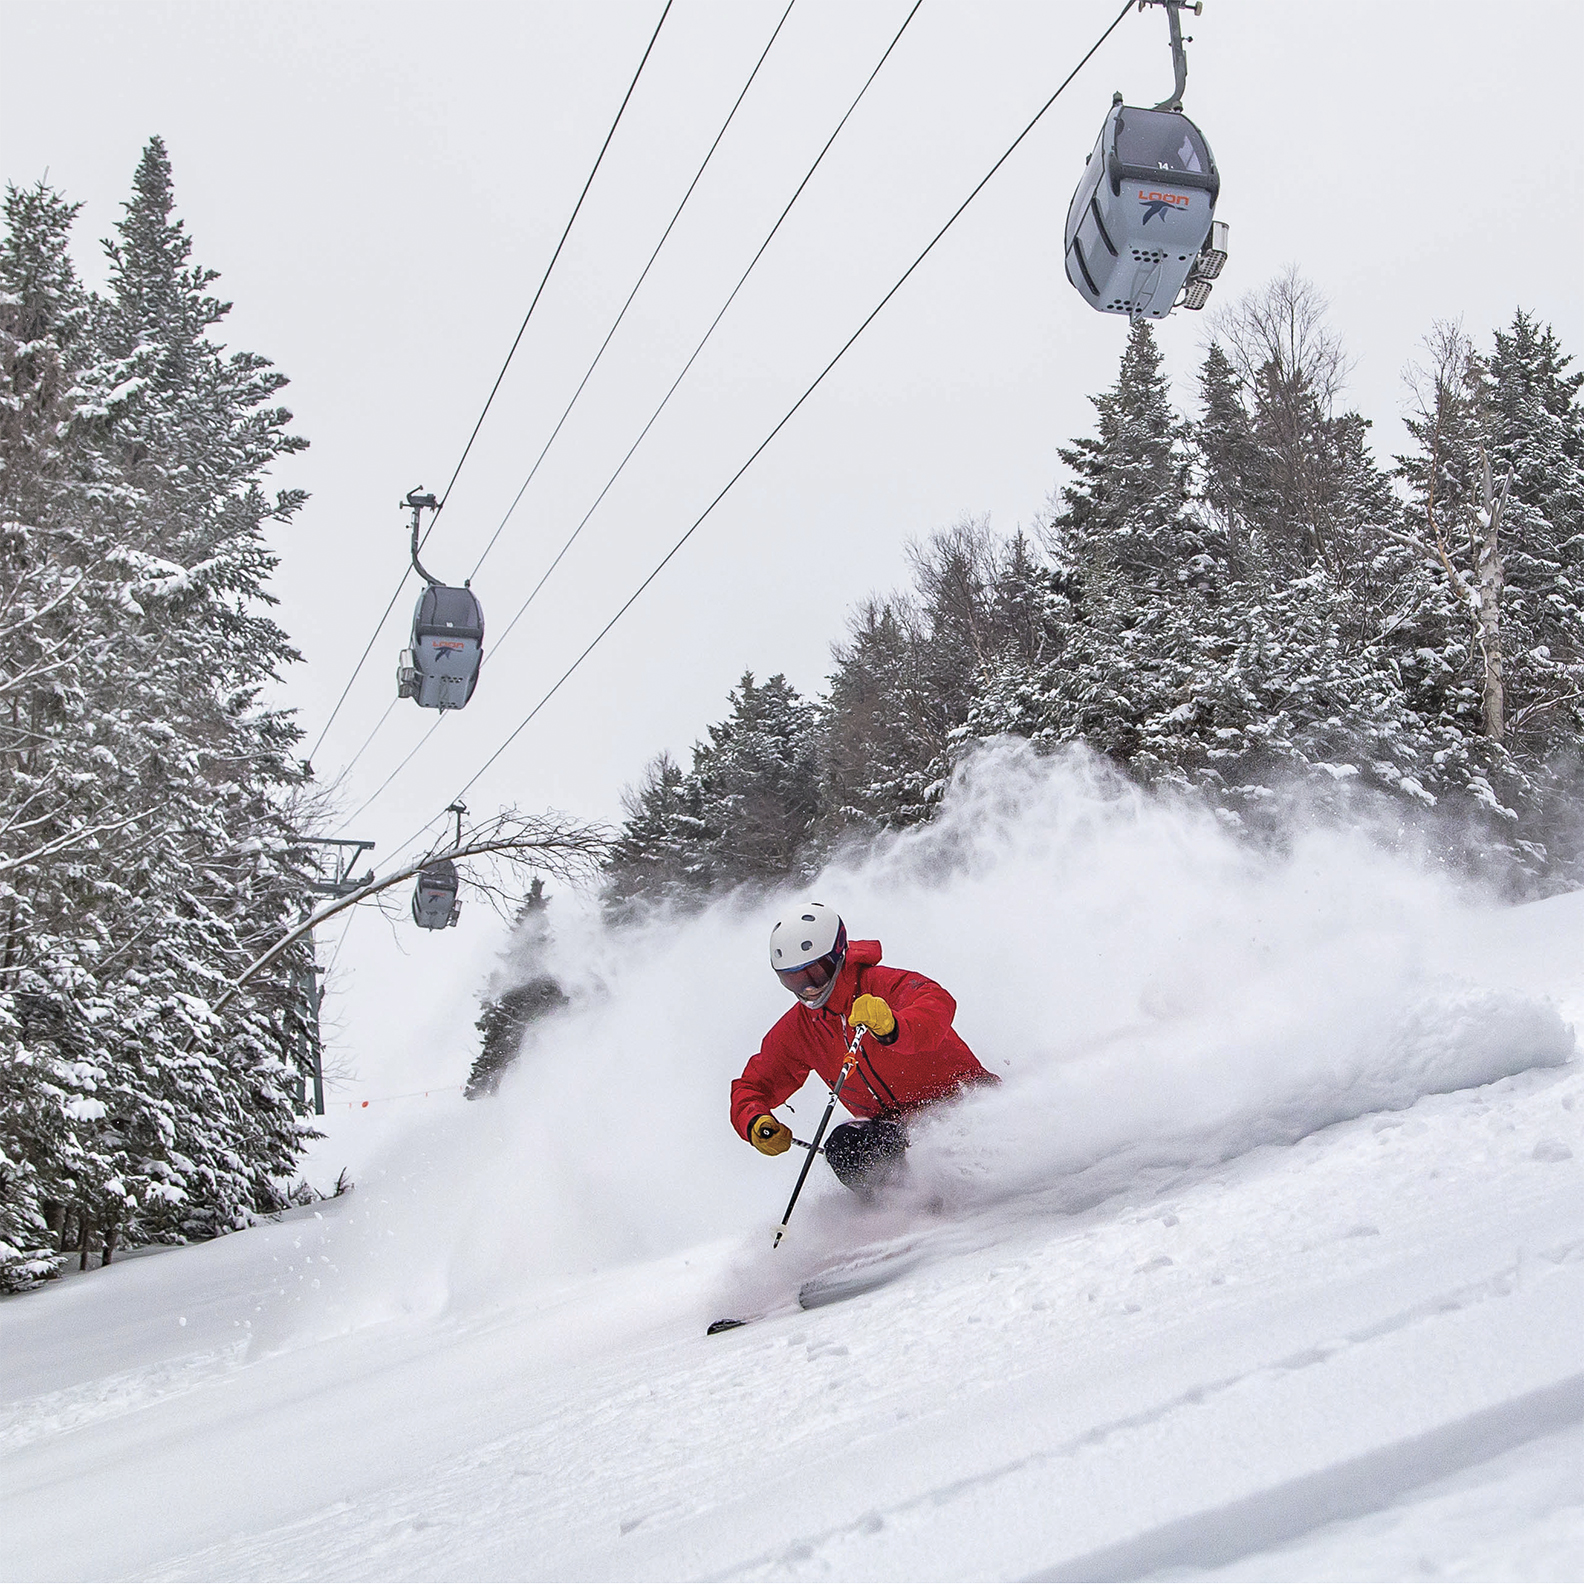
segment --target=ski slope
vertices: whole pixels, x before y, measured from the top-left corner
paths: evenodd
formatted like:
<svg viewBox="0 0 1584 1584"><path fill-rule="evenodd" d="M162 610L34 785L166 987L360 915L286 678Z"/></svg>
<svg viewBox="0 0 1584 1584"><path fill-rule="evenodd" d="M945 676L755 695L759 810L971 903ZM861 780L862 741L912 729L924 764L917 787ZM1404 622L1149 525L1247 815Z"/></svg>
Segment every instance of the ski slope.
<svg viewBox="0 0 1584 1584"><path fill-rule="evenodd" d="M777 1003L743 973L743 1003L701 1008L686 963L757 954L760 915L727 908L621 948L590 922L563 925L561 972L588 982L493 1103L456 1106L385 1141L349 1196L205 1246L140 1257L0 1304L5 1578L1576 1578L1584 1574L1584 1072L1584 892L1511 909L1459 895L1424 860L1388 859L1361 839L1309 836L1282 860L1254 860L1203 816L1123 792L1083 768L1037 768L1013 755L958 791L941 823L824 877L821 891L872 911L893 958L938 971L959 994L959 1027L1007 1078L915 1139L910 1192L868 1211L819 1180L774 1255L768 1242L797 1164L756 1158L724 1128L724 1083ZM899 1257L891 1284L811 1313L795 1306L800 1281L857 1250ZM357 1144L343 1129L315 1148L327 1180ZM762 1318L710 1339L708 1320L751 1310Z"/></svg>

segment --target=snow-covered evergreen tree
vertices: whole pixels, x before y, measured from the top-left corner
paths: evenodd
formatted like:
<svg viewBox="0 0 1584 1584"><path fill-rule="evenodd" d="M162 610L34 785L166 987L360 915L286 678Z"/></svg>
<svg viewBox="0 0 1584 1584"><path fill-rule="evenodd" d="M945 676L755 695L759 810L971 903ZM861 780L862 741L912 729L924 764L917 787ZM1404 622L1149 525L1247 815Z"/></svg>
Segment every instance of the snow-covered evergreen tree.
<svg viewBox="0 0 1584 1584"><path fill-rule="evenodd" d="M1199 372L1200 413L1189 423L1176 414L1151 328L1131 328L1114 385L1095 398L1096 430L1060 451L1069 473L1036 545L966 521L914 547L911 586L861 603L838 647L816 737L820 813L800 866L813 866L845 840L929 818L958 757L980 740L1012 732L1047 748L1080 739L1141 779L1210 798L1228 819L1267 831L1295 791L1315 815L1354 819L1368 811L1393 831L1437 818L1443 861L1517 886L1565 884L1584 867L1584 681L1584 423L1577 400L1581 384L1552 335L1521 313L1484 361L1470 354L1413 429L1421 450L1399 464L1412 498L1406 509L1370 450L1368 420L1340 404L1346 360L1317 290L1291 271L1223 316ZM723 825L710 815L710 745L700 746L691 774L661 761L635 798L612 883L655 896L702 892L726 878L715 857ZM1513 473L1503 554L1506 582L1478 584L1477 495L1482 447L1499 478ZM1509 708L1503 741L1486 731L1478 649L1499 607ZM1427 537L1432 483L1448 533L1445 565Z"/></svg>
<svg viewBox="0 0 1584 1584"><path fill-rule="evenodd" d="M1230 574L1241 581L1260 573L1262 547L1254 532L1266 515L1267 489L1260 447L1239 376L1219 342L1212 342L1198 376L1202 418L1193 431L1201 480L1200 500L1209 522L1215 525L1223 542Z"/></svg>
<svg viewBox="0 0 1584 1584"><path fill-rule="evenodd" d="M85 436L105 380L90 331L91 306L71 263L67 244L76 208L42 183L24 191L8 189L0 264L0 541L4 581L0 599L0 745L6 772L0 783L0 904L6 929L0 981L0 1286L24 1286L55 1271L63 1203L81 1183L109 1181L114 1171L81 1134L100 1103L93 1094L102 1073L74 1042L50 1036L60 1025L49 1009L85 981L81 968L37 949L64 914L64 874L86 861L123 816L106 805L69 752L74 723L81 716L83 671L91 665L102 572L96 513L115 485L99 476Z"/></svg>
<svg viewBox="0 0 1584 1584"><path fill-rule="evenodd" d="M707 888L704 853L707 838L701 812L702 787L682 770L669 753L662 753L646 766L641 782L624 793L623 803L626 816L606 866L606 902L619 915L639 906L680 904Z"/></svg>
<svg viewBox="0 0 1584 1584"><path fill-rule="evenodd" d="M1150 777L1171 766L1175 741L1195 715L1198 659L1221 635L1213 614L1227 569L1221 536L1192 515L1184 427L1173 411L1152 330L1143 322L1132 327L1114 386L1096 399L1096 435L1077 439L1060 453L1074 475L1046 532L1051 568L1037 592L1038 626L1044 635L1036 658L1001 663L969 714L964 740L1014 731L1048 747L1078 738Z"/></svg>
<svg viewBox="0 0 1584 1584"><path fill-rule="evenodd" d="M814 710L779 673L760 683L747 671L729 696L732 712L708 729L709 743L695 748L693 776L701 787L700 811L709 844L705 871L714 887L777 882L791 873L819 809Z"/></svg>
<svg viewBox="0 0 1584 1584"><path fill-rule="evenodd" d="M22 350L6 360L11 385L28 388L6 437L5 532L14 570L31 580L24 607L51 585L71 591L31 624L49 650L30 657L28 631L8 635L4 661L18 699L12 748L25 841L10 855L5 1000L6 1123L32 1175L16 1214L42 1216L59 1244L113 1246L114 1239L211 1235L277 1203L304 1130L295 1096L298 1004L288 988L297 959L217 1027L206 1010L244 963L296 915L307 879L291 797L302 779L290 714L261 706L260 695L294 653L266 610L275 558L264 529L299 509L301 492L265 496L261 479L271 463L301 447L272 398L285 380L260 357L226 353L208 334L227 308L206 294L214 275L190 266L191 245L173 214L169 161L157 139L146 150L111 253L110 294L87 299L76 286L65 247L72 210L44 191L11 195L4 255L7 325Z"/></svg>
<svg viewBox="0 0 1584 1584"><path fill-rule="evenodd" d="M1080 437L1059 453L1075 477L1062 492L1063 510L1054 517L1049 528L1058 561L1082 565L1087 577L1119 575L1129 588L1156 589L1209 577L1214 565L1201 527L1188 511L1190 470L1184 428L1171 406L1167 380L1161 371L1162 357L1149 324L1141 320L1130 331L1115 386L1092 400L1097 416L1095 436Z"/></svg>
<svg viewBox="0 0 1584 1584"><path fill-rule="evenodd" d="M606 903L619 915L654 904L687 904L741 884L771 884L793 872L818 810L818 765L814 710L779 673L761 684L747 671L729 697L731 714L708 728L708 740L694 744L691 769L686 774L664 753L649 765L642 783L624 797L627 815L607 867Z"/></svg>
<svg viewBox="0 0 1584 1584"><path fill-rule="evenodd" d="M495 1093L504 1075L519 1057L528 1031L534 1022L567 1003L567 997L554 977L543 970L543 959L550 937L547 909L550 900L544 893L543 880L536 876L514 919L510 942L483 1002L477 1025L482 1042L464 1090L467 1099L477 1099Z"/></svg>
<svg viewBox="0 0 1584 1584"><path fill-rule="evenodd" d="M1563 353L1553 331L1519 310L1508 331L1497 331L1487 365L1491 461L1497 478L1512 477L1511 490L1502 518L1507 675L1507 729L1517 747L1537 760L1559 753L1575 760L1584 735L1584 410L1579 401L1584 372L1566 373L1572 357Z"/></svg>
<svg viewBox="0 0 1584 1584"><path fill-rule="evenodd" d="M1433 803L1419 780L1441 742L1414 717L1391 655L1377 645L1381 525L1396 514L1386 479L1367 454L1363 419L1327 411L1339 348L1322 327L1303 319L1306 292L1291 278L1256 301L1255 322L1269 334L1263 362L1250 355L1259 337L1245 336L1241 355L1267 387L1263 399L1217 343L1200 370L1201 421L1184 427L1172 411L1160 360L1147 326L1132 331L1115 386L1096 401L1098 432L1062 452L1074 476L1049 527L1052 571L1043 588L1046 649L1039 664L1002 666L974 707L965 738L1012 731L1049 746L1081 739L1146 780L1195 788L1233 814L1258 818L1276 785L1304 784L1311 802L1336 802L1359 784ZM1190 456L1200 489L1189 489ZM1303 512L1285 498L1301 492Z"/></svg>
<svg viewBox="0 0 1584 1584"><path fill-rule="evenodd" d="M1584 376L1571 375L1554 335L1520 310L1508 332L1496 332L1494 355L1483 359L1459 325L1438 325L1428 340L1429 364L1416 372L1409 427L1416 447L1397 461L1412 494L1398 541L1421 552L1402 568L1394 595L1403 613L1388 636L1420 711L1442 740L1432 787L1469 807L1491 852L1527 875L1559 883L1584 863L1579 800L1584 781L1584 504L1584 422L1576 400Z"/></svg>
<svg viewBox="0 0 1584 1584"><path fill-rule="evenodd" d="M915 604L905 596L867 599L849 619L848 638L832 650L836 662L825 707L822 740L822 834L827 843L872 830L915 823L927 818L932 788L941 779L940 744L929 740L925 729L931 718L925 675L924 652L927 642Z"/></svg>

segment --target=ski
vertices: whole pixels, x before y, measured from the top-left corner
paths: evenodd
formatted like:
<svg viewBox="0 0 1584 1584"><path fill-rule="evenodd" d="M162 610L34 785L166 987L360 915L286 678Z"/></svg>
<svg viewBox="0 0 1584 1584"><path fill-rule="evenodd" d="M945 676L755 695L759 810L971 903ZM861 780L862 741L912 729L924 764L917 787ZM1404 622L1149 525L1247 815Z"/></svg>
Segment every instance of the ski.
<svg viewBox="0 0 1584 1584"><path fill-rule="evenodd" d="M901 1245L857 1254L805 1280L798 1289L798 1306L805 1311L832 1305L875 1291L914 1270L924 1260L924 1250L910 1240ZM715 1320L706 1328L706 1335L714 1335L744 1326L766 1316L748 1315L741 1317L725 1317Z"/></svg>
<svg viewBox="0 0 1584 1584"><path fill-rule="evenodd" d="M903 1250L880 1259L847 1264L812 1278L800 1286L798 1297L800 1308L807 1310L833 1305L877 1290L913 1270L923 1259L921 1251Z"/></svg>

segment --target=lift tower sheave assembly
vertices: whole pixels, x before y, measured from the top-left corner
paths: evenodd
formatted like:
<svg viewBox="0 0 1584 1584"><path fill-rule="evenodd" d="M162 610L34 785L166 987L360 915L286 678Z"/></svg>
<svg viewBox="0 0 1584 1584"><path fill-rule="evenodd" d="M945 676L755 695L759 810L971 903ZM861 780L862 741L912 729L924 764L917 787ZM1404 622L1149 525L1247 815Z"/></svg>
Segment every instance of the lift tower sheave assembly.
<svg viewBox="0 0 1584 1584"><path fill-rule="evenodd" d="M324 1090L320 1014L322 999L321 970L317 965L312 932L308 934L309 968L293 970L293 982L302 1011L303 1043L301 1067L312 1074L314 1115L324 1115ZM352 870L363 853L374 850L375 842L335 838L311 838L305 844L322 850L318 867L322 876L329 869L329 877L311 881L308 889L316 895L332 897L347 896L371 883L374 878L372 870L360 877L353 877ZM304 1083L299 1085L299 1099L306 1099Z"/></svg>

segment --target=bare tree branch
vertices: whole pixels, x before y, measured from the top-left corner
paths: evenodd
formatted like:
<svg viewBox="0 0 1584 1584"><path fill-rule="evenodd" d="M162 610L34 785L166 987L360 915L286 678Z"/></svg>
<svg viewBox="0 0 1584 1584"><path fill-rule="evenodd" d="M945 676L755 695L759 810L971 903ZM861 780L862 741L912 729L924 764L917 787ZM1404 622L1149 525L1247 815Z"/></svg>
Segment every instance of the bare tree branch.
<svg viewBox="0 0 1584 1584"><path fill-rule="evenodd" d="M1214 316L1215 333L1226 342L1239 378L1252 389L1265 369L1273 369L1284 382L1310 389L1328 414L1350 371L1340 337L1326 322L1327 302L1320 290L1300 275L1295 264L1261 290L1245 294L1235 306Z"/></svg>
<svg viewBox="0 0 1584 1584"><path fill-rule="evenodd" d="M0 695L12 691L25 683L56 670L70 663L67 657L45 663L38 663L30 666L17 674L0 679Z"/></svg>
<svg viewBox="0 0 1584 1584"><path fill-rule="evenodd" d="M609 834L600 826L550 822L508 810L462 834L462 840L409 862L343 897L333 899L285 933L242 971L212 1009L217 1016L247 983L317 927L338 914L422 873L427 868L445 861L455 862L472 858L492 858L518 868L536 868L567 879L593 869L609 849Z"/></svg>
<svg viewBox="0 0 1584 1584"><path fill-rule="evenodd" d="M1508 724L1508 733L1517 733L1523 731L1535 719L1553 710L1577 700L1584 699L1584 688L1549 699L1532 702L1525 706L1516 713Z"/></svg>
<svg viewBox="0 0 1584 1584"><path fill-rule="evenodd" d="M143 811L119 820L72 831L32 852L18 857L0 857L0 874L28 865L80 845L100 835L124 828L150 816L151 811Z"/></svg>
<svg viewBox="0 0 1584 1584"><path fill-rule="evenodd" d="M68 585L53 599L46 604L10 626L0 629L0 639L4 639L33 625L70 597L85 579L85 575L80 575L75 581Z"/></svg>

